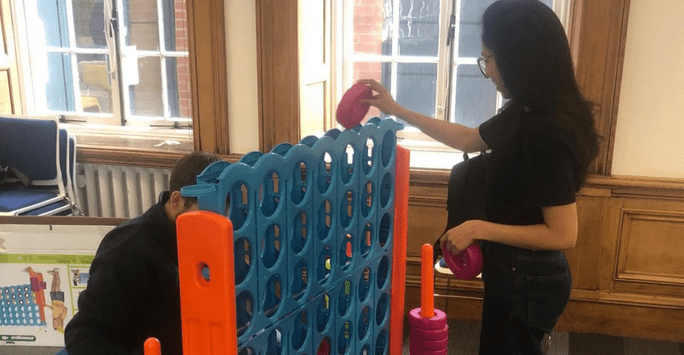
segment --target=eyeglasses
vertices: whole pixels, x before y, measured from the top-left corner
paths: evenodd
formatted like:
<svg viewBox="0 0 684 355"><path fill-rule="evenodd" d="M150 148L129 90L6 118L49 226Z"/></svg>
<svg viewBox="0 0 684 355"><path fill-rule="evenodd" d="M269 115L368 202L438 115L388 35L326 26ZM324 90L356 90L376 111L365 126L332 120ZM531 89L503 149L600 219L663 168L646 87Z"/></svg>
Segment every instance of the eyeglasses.
<svg viewBox="0 0 684 355"><path fill-rule="evenodd" d="M477 59L477 63L480 70L482 74L486 77L487 77L486 71L486 67L488 62L488 58L493 57L493 55L489 55L485 56L482 56Z"/></svg>

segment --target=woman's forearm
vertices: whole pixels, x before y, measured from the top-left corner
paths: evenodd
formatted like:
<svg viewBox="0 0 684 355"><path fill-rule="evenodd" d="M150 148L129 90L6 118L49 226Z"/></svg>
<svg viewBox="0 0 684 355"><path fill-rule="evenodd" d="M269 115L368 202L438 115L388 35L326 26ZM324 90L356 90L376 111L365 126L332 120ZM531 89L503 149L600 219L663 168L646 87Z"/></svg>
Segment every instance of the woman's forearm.
<svg viewBox="0 0 684 355"><path fill-rule="evenodd" d="M486 145L479 136L479 132L477 128L471 128L458 124L432 118L418 113L402 107L394 114L399 118L407 122L432 138L446 145L461 151L470 152L482 151L487 149Z"/></svg>
<svg viewBox="0 0 684 355"><path fill-rule="evenodd" d="M499 224L482 221L478 221L483 223L483 227L487 232L482 234L480 239L504 244L516 247L535 250L563 250L573 248L576 240L576 235L574 236L570 233L561 233L555 232L545 224L519 226Z"/></svg>

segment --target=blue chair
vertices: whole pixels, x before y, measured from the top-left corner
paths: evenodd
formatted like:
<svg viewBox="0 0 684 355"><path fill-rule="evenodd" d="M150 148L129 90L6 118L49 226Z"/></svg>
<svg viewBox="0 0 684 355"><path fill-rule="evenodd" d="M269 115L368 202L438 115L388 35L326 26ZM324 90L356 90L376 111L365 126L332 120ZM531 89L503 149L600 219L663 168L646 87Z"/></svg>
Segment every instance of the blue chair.
<svg viewBox="0 0 684 355"><path fill-rule="evenodd" d="M69 135L67 129L59 128L59 143L60 169L63 183L65 188L66 198L46 206L20 213L20 215L45 216L54 215L73 215L75 208L75 198L72 183L75 179L72 176L72 165L74 158L75 150L75 143L72 148L71 139L74 137Z"/></svg>
<svg viewBox="0 0 684 355"><path fill-rule="evenodd" d="M39 214L45 214L63 208L66 197L66 191L61 170L58 122L54 119L41 119L21 117L0 117L0 165L5 171L4 178L0 186L0 215L21 215L39 209L46 208ZM65 139L65 162L68 155L68 145Z"/></svg>

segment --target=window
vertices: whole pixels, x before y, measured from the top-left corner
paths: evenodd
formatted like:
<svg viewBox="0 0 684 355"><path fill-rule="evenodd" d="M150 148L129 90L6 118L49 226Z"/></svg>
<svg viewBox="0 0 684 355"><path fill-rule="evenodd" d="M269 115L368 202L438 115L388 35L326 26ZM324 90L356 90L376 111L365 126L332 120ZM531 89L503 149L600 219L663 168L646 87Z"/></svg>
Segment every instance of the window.
<svg viewBox="0 0 684 355"><path fill-rule="evenodd" d="M66 0L62 1L24 0L18 2L15 11L20 29L22 79L27 113L60 115L66 123L83 122L110 130L120 127L119 132L146 131L157 128L175 128L175 134L185 139L192 149L192 122L186 0Z"/></svg>
<svg viewBox="0 0 684 355"><path fill-rule="evenodd" d="M398 103L410 109L428 116L475 127L494 115L503 102L490 80L483 77L475 61L481 54L481 30L480 19L483 12L494 0L368 0L361 2L346 1L341 12L343 27L342 41L337 44L342 52L343 60L336 79L341 81L342 92L360 78L372 78L381 82L391 93ZM412 127L407 127L401 134L405 145L415 152L426 151L452 151L431 140ZM542 0L547 5L553 7L563 20L567 12L569 0ZM429 167L446 167L442 155L430 154L435 164L427 162ZM380 115L379 111L372 109L368 117ZM412 163L424 161L423 159L412 159ZM455 162L447 159L449 166Z"/></svg>

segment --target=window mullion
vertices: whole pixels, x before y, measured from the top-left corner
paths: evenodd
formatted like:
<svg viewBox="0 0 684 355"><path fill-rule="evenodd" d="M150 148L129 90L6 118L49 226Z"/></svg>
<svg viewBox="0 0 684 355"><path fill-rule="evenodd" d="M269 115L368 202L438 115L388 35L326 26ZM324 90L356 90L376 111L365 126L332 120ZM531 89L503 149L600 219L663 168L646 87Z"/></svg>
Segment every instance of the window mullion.
<svg viewBox="0 0 684 355"><path fill-rule="evenodd" d="M72 85L74 96L74 106L76 110L76 114L79 114L83 112L80 98L81 96L79 82L80 84L76 51L77 44L75 34L73 11L73 5L72 0L65 0L66 10L68 42L71 69Z"/></svg>
<svg viewBox="0 0 684 355"><path fill-rule="evenodd" d="M392 5L392 12L393 10L392 19L393 17L392 26L392 43L391 66L391 76L390 91L393 97L397 98L398 90L397 92L398 65L397 58L399 54L399 36L400 16L401 14L399 9L400 5L400 0L393 0Z"/></svg>
<svg viewBox="0 0 684 355"><path fill-rule="evenodd" d="M161 0L156 0L157 6L158 35L159 39L159 52L160 64L162 87L162 94L163 120L168 120L170 117L169 100L168 83L166 63L166 58L164 54L166 49L164 26L164 14Z"/></svg>

